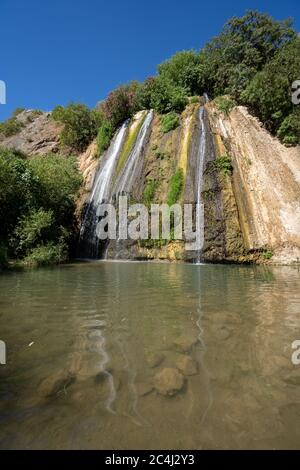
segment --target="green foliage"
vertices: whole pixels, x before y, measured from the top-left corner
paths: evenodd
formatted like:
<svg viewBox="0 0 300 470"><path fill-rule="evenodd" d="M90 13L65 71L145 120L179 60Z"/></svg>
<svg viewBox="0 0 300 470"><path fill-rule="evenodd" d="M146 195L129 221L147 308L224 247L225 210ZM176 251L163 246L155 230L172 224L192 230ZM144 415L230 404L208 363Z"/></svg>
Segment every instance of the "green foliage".
<svg viewBox="0 0 300 470"><path fill-rule="evenodd" d="M51 238L51 231L54 220L52 211L46 211L41 208L37 210L33 210L28 214L20 218L14 232L13 242L15 245L15 249L17 254L22 256L26 254L42 241L48 238Z"/></svg>
<svg viewBox="0 0 300 470"><path fill-rule="evenodd" d="M154 180L149 180L146 184L143 195L143 202L144 204L149 206L153 201L158 184L158 182Z"/></svg>
<svg viewBox="0 0 300 470"><path fill-rule="evenodd" d="M256 11L250 11L241 18L234 17L226 23L221 34L212 40L204 49L203 64L203 69L208 92L214 96L218 95L229 94L238 99L249 82L264 66L286 43L295 38L296 34L292 28L290 19L282 22L273 20L269 15L260 13Z"/></svg>
<svg viewBox="0 0 300 470"><path fill-rule="evenodd" d="M251 107L253 111L265 124L270 131L276 132L283 124L283 128L278 134L283 141L286 128L294 127L291 120L295 119L291 116L295 107L292 103L291 98L291 84L297 79L299 79L300 67L300 39L297 38L284 46L265 67L262 71L257 74L249 84L242 94L242 99L244 103ZM295 139L295 143L300 143L300 140ZM288 118L284 125L283 121Z"/></svg>
<svg viewBox="0 0 300 470"><path fill-rule="evenodd" d="M229 115L230 111L236 106L236 104L235 100L234 100L228 96L219 96L215 98L214 101L218 109L226 115Z"/></svg>
<svg viewBox="0 0 300 470"><path fill-rule="evenodd" d="M179 86L174 85L171 81L163 77L159 76L155 79L153 86L151 96L150 107L157 111L158 113L162 114L167 113L171 111L182 112L188 102L186 90Z"/></svg>
<svg viewBox="0 0 300 470"><path fill-rule="evenodd" d="M173 130L178 127L180 123L179 118L179 117L175 112L171 112L161 117L161 129L163 133L167 133L172 130Z"/></svg>
<svg viewBox="0 0 300 470"><path fill-rule="evenodd" d="M185 90L186 94L190 95L202 93L206 90L201 89L203 85L202 80L202 57L196 52L192 50L190 51L182 51L175 54L169 59L158 66L158 72L160 77L172 83L175 87L179 87Z"/></svg>
<svg viewBox="0 0 300 470"><path fill-rule="evenodd" d="M1 123L0 124L0 137L2 133L3 138L4 137L9 137L16 134L20 132L24 126L24 124L17 119L17 115L12 115L14 116Z"/></svg>
<svg viewBox="0 0 300 470"><path fill-rule="evenodd" d="M81 177L78 172L75 159L71 158L64 158L57 155L37 156L27 160L21 152L5 149L0 149L0 245L6 247L2 249L1 259L7 258L2 254L7 252L10 258L23 257L30 254L33 249L50 243L54 246L60 243L66 244L71 241L69 234L74 231L75 198L81 183Z"/></svg>
<svg viewBox="0 0 300 470"><path fill-rule="evenodd" d="M109 146L114 133L114 129L112 125L109 121L105 120L104 119L99 129L97 137L97 147L98 155L100 156Z"/></svg>
<svg viewBox="0 0 300 470"><path fill-rule="evenodd" d="M51 265L63 263L63 262L67 261L68 256L67 245L63 242L56 244L50 242L47 244L38 246L32 249L30 253L24 258L23 263L25 265L34 267Z"/></svg>
<svg viewBox="0 0 300 470"><path fill-rule="evenodd" d="M167 204L170 206L176 203L180 197L183 188L184 182L184 177L183 172L181 168L179 168L172 177L170 181L169 191L167 199Z"/></svg>
<svg viewBox="0 0 300 470"><path fill-rule="evenodd" d="M86 106L82 104L71 104L66 107L58 106L52 111L52 118L64 124L64 127L60 136L61 143L63 146L70 147L72 150L80 152L86 149L90 142L96 137L101 121L101 113L95 110L91 110Z"/></svg>
<svg viewBox="0 0 300 470"><path fill-rule="evenodd" d="M222 172L226 175L231 174L233 170L231 159L229 155L225 154L225 155L219 157L215 160L214 164L215 168Z"/></svg>
<svg viewBox="0 0 300 470"><path fill-rule="evenodd" d="M101 113L104 117L111 125L114 130L123 122L127 119L131 117L137 110L136 95L138 89L140 85L134 81L126 85L122 85L111 92L106 99L106 100L101 103L99 107Z"/></svg>
<svg viewBox="0 0 300 470"><path fill-rule="evenodd" d="M270 250L266 250L262 252L262 255L264 259L268 260L272 258L273 256L273 252Z"/></svg>
<svg viewBox="0 0 300 470"><path fill-rule="evenodd" d="M286 117L282 122L277 132L279 138L284 144L289 145L293 145L300 144L300 110L297 109Z"/></svg>

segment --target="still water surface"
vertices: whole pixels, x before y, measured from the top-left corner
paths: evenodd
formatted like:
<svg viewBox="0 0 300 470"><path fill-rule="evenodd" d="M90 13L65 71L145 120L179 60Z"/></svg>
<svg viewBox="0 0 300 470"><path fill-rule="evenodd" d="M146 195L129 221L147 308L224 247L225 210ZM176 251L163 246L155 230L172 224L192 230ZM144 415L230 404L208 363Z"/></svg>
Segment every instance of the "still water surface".
<svg viewBox="0 0 300 470"><path fill-rule="evenodd" d="M291 343L300 337L300 274L298 268L106 262L71 264L58 268L0 274L0 338L7 344L7 366L0 365L0 448L57 449L202 449L253 448L300 448L300 367L291 363ZM152 385L160 382L156 375L166 368L176 369L187 362L191 367L183 367L183 384L172 396L160 394Z"/></svg>

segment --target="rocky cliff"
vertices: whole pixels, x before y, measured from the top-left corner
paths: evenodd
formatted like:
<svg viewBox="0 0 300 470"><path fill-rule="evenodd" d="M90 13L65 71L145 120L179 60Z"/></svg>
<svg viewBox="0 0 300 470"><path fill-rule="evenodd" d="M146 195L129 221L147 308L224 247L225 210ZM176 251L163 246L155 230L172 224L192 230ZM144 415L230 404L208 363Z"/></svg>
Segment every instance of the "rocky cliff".
<svg viewBox="0 0 300 470"><path fill-rule="evenodd" d="M201 256L203 261L218 262L252 262L285 263L299 262L300 256L300 147L287 148L265 130L256 118L250 115L246 108L236 106L227 116L217 109L213 101L205 105L204 121L206 146L203 170L202 200L204 204L204 244ZM179 126L165 134L162 129L161 116L154 114L138 154L138 164L135 169L130 197L136 202L144 202L147 188L152 187L151 202L161 203L166 202L173 174L178 170L182 171L184 183L178 203L196 202L199 171L199 142L204 131L199 119L199 109L204 103L200 100L187 106L180 118ZM62 127L52 120L50 114L25 111L18 116L23 128L15 135L2 139L0 146L14 147L30 155L59 152L59 135ZM155 242L132 242L112 243L105 247L108 258L191 260L196 255L185 251L183 241ZM96 143L92 142L85 152L78 156L79 167L84 177L84 185L78 207L78 214L82 213L87 202L97 173L107 158L107 152L97 159ZM128 124L112 180L112 187L117 181L132 153L147 112L140 112Z"/></svg>

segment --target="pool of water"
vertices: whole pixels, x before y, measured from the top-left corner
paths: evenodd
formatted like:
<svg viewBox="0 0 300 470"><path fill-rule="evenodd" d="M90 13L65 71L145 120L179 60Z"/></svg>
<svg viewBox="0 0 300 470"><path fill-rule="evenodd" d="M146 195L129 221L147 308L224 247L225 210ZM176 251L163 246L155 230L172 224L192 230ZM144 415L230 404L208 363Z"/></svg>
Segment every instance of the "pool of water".
<svg viewBox="0 0 300 470"><path fill-rule="evenodd" d="M300 448L300 365L293 365L291 343L300 337L300 282L299 269L290 267L266 267L148 263L95 262L71 264L57 268L4 273L0 275L0 337L7 345L7 365L0 365L0 448L5 449L193 449Z"/></svg>

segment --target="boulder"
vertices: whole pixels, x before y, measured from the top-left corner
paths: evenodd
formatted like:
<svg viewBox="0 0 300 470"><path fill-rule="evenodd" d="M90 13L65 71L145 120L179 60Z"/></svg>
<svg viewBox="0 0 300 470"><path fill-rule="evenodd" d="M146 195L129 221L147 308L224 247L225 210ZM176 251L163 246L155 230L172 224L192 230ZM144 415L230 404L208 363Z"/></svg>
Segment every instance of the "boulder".
<svg viewBox="0 0 300 470"><path fill-rule="evenodd" d="M164 368L154 376L154 386L158 393L167 396L171 396L179 392L183 388L184 384L184 378L182 374L178 370L174 368Z"/></svg>
<svg viewBox="0 0 300 470"><path fill-rule="evenodd" d="M197 364L190 356L186 355L182 355L178 360L176 366L177 364L178 369L185 375L193 375L197 374L198 371Z"/></svg>

